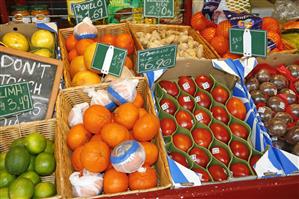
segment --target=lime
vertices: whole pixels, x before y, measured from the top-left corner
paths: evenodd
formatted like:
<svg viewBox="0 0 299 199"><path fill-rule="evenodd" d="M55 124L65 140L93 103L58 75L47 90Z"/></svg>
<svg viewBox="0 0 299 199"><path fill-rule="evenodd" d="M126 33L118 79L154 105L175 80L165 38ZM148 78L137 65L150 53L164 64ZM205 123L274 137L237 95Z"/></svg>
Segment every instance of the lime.
<svg viewBox="0 0 299 199"><path fill-rule="evenodd" d="M11 174L5 170L0 170L0 188L5 187L7 187L14 179L15 181L15 176Z"/></svg>
<svg viewBox="0 0 299 199"><path fill-rule="evenodd" d="M45 176L45 175L49 175L53 173L55 169L55 160L54 155L46 152L43 152L36 156L35 161L34 167L36 172L40 175Z"/></svg>
<svg viewBox="0 0 299 199"><path fill-rule="evenodd" d="M43 152L46 147L46 138L42 135L39 133L31 133L31 134L25 137L25 145L28 150L31 154L37 154Z"/></svg>
<svg viewBox="0 0 299 199"><path fill-rule="evenodd" d="M27 171L34 171L34 166L35 156L32 155L30 161L29 167L28 167Z"/></svg>
<svg viewBox="0 0 299 199"><path fill-rule="evenodd" d="M46 142L46 147L44 151L45 152L52 153L53 155L54 151L54 143L51 141L47 139Z"/></svg>
<svg viewBox="0 0 299 199"><path fill-rule="evenodd" d="M14 140L10 146L10 148L17 146L24 146L24 138L19 138L15 140Z"/></svg>
<svg viewBox="0 0 299 199"><path fill-rule="evenodd" d="M5 162L6 152L1 152L0 155L0 170L5 169Z"/></svg>
<svg viewBox="0 0 299 199"><path fill-rule="evenodd" d="M16 147L12 147L8 152L5 159L5 167L8 172L14 175L19 175L26 171L28 169L30 162L30 155L29 153L24 146L14 146Z"/></svg>
<svg viewBox="0 0 299 199"><path fill-rule="evenodd" d="M35 186L34 193L34 198L42 198L51 197L55 195L56 195L56 189L54 185L55 184L53 184L49 182L44 182L40 183Z"/></svg>
<svg viewBox="0 0 299 199"><path fill-rule="evenodd" d="M3 199L9 199L8 188L9 187L3 187L5 188L0 188L0 198Z"/></svg>
<svg viewBox="0 0 299 199"><path fill-rule="evenodd" d="M32 181L28 179L21 177L18 178L10 184L9 189L9 194L10 198L17 199L29 199L33 196L34 188Z"/></svg>
<svg viewBox="0 0 299 199"><path fill-rule="evenodd" d="M26 178L32 181L34 185L39 184L37 183L41 182L40 176L35 172L33 171L28 171L24 173L20 176Z"/></svg>

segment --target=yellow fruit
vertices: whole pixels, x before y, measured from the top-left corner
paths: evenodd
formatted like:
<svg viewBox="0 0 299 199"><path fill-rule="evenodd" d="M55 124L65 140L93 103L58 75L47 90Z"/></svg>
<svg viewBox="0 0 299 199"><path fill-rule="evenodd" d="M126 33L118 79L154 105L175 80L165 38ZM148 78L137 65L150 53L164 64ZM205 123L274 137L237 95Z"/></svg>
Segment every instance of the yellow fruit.
<svg viewBox="0 0 299 199"><path fill-rule="evenodd" d="M40 49L38 50L33 52L33 54L34 54L45 57L50 58L52 57L52 54L50 50L48 49Z"/></svg>
<svg viewBox="0 0 299 199"><path fill-rule="evenodd" d="M29 44L27 39L23 34L16 32L10 32L8 33L7 33L3 36L2 41L7 47L13 48L18 50L27 51L29 50Z"/></svg>
<svg viewBox="0 0 299 199"><path fill-rule="evenodd" d="M76 73L72 80L72 86L79 86L88 85L97 84L101 82L101 80L98 74L95 73L90 71L81 71L77 73Z"/></svg>
<svg viewBox="0 0 299 199"><path fill-rule="evenodd" d="M54 48L55 40L53 35L50 31L44 30L36 30L31 37L31 42L33 47L40 48L45 48L52 49Z"/></svg>
<svg viewBox="0 0 299 199"><path fill-rule="evenodd" d="M91 69L91 65L93 60L94 53L96 49L96 44L98 43L94 43L89 45L84 53L84 57L85 65L88 69Z"/></svg>
<svg viewBox="0 0 299 199"><path fill-rule="evenodd" d="M76 73L81 72L79 71L84 71L88 70L86 69L83 56L78 56L74 58L71 62L69 70L71 77L74 77Z"/></svg>

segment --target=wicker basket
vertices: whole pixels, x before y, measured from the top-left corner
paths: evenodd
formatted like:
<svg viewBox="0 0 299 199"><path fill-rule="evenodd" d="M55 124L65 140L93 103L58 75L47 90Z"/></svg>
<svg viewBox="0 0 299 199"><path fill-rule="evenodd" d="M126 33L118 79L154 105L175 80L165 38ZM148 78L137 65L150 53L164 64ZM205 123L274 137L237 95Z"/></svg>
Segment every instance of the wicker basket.
<svg viewBox="0 0 299 199"><path fill-rule="evenodd" d="M48 139L53 141L55 137L56 125L56 120L54 119L50 119L48 120L37 121L31 122L23 123L19 125L7 126L1 126L0 129L0 152L4 151L4 152L8 151L10 146L13 141L17 139L25 136L33 132L38 132L42 134ZM55 170L57 171L50 176L48 176L42 177L42 181L45 181L55 183L55 178L58 179L57 172L58 169ZM60 155L58 154L56 138L55 141L55 155L56 163ZM60 198L60 196L56 196L54 197L50 197L53 199ZM57 188L57 192L59 192L58 187ZM57 166L56 164L56 168L58 168Z"/></svg>
<svg viewBox="0 0 299 199"><path fill-rule="evenodd" d="M208 59L212 59L219 58L219 55L215 54L207 45L202 39L202 37L197 34L196 31L189 26L173 25L161 25L143 24L129 24L129 26L133 36L135 44L138 50L142 49L143 50L144 48L140 42L138 38L136 33L139 32L144 32L146 33L151 32L155 30L174 30L183 32L184 31L188 31L188 34L193 37L193 39L203 45L204 48L203 53L203 57Z"/></svg>
<svg viewBox="0 0 299 199"><path fill-rule="evenodd" d="M69 88L61 91L59 95L58 100L56 104L57 112L57 123L58 121L57 130L58 134L56 138L57 140L59 153L61 157L58 160L58 172L61 177L57 183L57 185L63 198L72 198L72 187L69 181L69 177L73 171L71 164L70 156L71 152L68 148L66 142L66 136L70 129L68 125L68 115L72 107L77 104L85 102L90 102L90 98L88 96L83 90L86 88L92 86L81 86L83 87ZM157 173L159 181L158 187L146 190L124 192L116 194L105 194L94 197L94 198L128 194L133 193L145 192L166 189L171 186L170 175L168 163L166 157L166 153L163 140L161 133L159 133L154 140L154 142L157 146L159 150L159 157L157 162L155 166ZM152 98L147 82L145 78L137 78L139 82L137 90L141 93L144 98L145 105L145 109L151 113L155 114L154 104ZM99 89L106 89L108 85L107 83L103 83L92 87Z"/></svg>

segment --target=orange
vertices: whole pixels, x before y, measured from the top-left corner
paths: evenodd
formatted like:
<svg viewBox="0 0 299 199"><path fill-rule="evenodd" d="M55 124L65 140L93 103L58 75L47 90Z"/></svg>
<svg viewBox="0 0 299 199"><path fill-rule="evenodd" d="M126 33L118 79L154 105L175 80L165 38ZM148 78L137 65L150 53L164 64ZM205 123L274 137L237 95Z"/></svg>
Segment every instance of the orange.
<svg viewBox="0 0 299 199"><path fill-rule="evenodd" d="M74 170L79 171L80 171L84 168L81 161L81 154L83 147L84 146L81 146L77 148L73 151L71 158L71 162L74 169Z"/></svg>
<svg viewBox="0 0 299 199"><path fill-rule="evenodd" d="M91 141L103 141L102 138L101 134L96 134L92 136L90 140Z"/></svg>
<svg viewBox="0 0 299 199"><path fill-rule="evenodd" d="M228 21L230 20L225 20L221 22L220 22L217 27L216 30L216 35L219 36L223 36L228 39L229 37L229 30L232 26L230 22Z"/></svg>
<svg viewBox="0 0 299 199"><path fill-rule="evenodd" d="M77 86L90 85L97 84L101 82L101 80L100 76L96 73L87 70L85 71L81 71L76 73L73 78L72 81L72 86Z"/></svg>
<svg viewBox="0 0 299 199"><path fill-rule="evenodd" d="M191 25L193 29L200 31L206 28L208 23L207 24L207 20L202 13L203 12L198 12L194 14L191 19Z"/></svg>
<svg viewBox="0 0 299 199"><path fill-rule="evenodd" d="M156 145L150 142L141 142L142 145L145 151L146 156L145 163L145 164L150 165L152 165L157 161L158 157L158 149Z"/></svg>
<svg viewBox="0 0 299 199"><path fill-rule="evenodd" d="M77 40L73 34L72 34L68 36L65 42L65 44L67 51L70 51L75 48L76 42L77 44Z"/></svg>
<svg viewBox="0 0 299 199"><path fill-rule="evenodd" d="M109 123L104 125L101 131L101 135L104 142L105 142L112 148L124 141L129 139L129 131L123 126L119 124L115 123Z"/></svg>
<svg viewBox="0 0 299 199"><path fill-rule="evenodd" d="M103 106L99 105L91 105L85 112L83 118L84 123L84 127L89 131L94 134L100 133L102 129L102 128L105 124L110 123L112 119L112 115L110 111Z"/></svg>
<svg viewBox="0 0 299 199"><path fill-rule="evenodd" d="M157 186L157 176L156 171L152 168L148 166L144 166L145 170L144 172L139 172L137 171L133 173L129 174L129 188L132 190L140 190L152 188Z"/></svg>
<svg viewBox="0 0 299 199"><path fill-rule="evenodd" d="M105 194L109 194L123 192L128 190L129 182L129 180L127 174L119 172L112 168L112 169L107 170L104 175L103 189Z"/></svg>
<svg viewBox="0 0 299 199"><path fill-rule="evenodd" d="M130 69L133 69L134 67L133 63L130 57L128 55L125 60L124 66L125 66Z"/></svg>
<svg viewBox="0 0 299 199"><path fill-rule="evenodd" d="M115 42L115 46L121 48L126 49L127 51L127 55L131 55L133 53L134 49L134 42L130 34L128 33L123 33L116 36Z"/></svg>
<svg viewBox="0 0 299 199"><path fill-rule="evenodd" d="M68 60L71 61L76 57L78 56L78 54L75 48L71 50L68 54Z"/></svg>
<svg viewBox="0 0 299 199"><path fill-rule="evenodd" d="M139 108L139 118L140 118L146 114L149 113L143 108Z"/></svg>
<svg viewBox="0 0 299 199"><path fill-rule="evenodd" d="M133 128L133 135L136 140L141 141L150 141L159 131L160 126L159 119L155 116L152 114L148 114L150 113L146 114L140 118L138 119Z"/></svg>
<svg viewBox="0 0 299 199"><path fill-rule="evenodd" d="M78 72L82 71L86 71L88 69L86 69L83 56L78 56L74 58L71 62L69 70L71 77L72 77Z"/></svg>
<svg viewBox="0 0 299 199"><path fill-rule="evenodd" d="M236 59L241 58L241 55L233 54L229 52L227 52L221 57L226 58Z"/></svg>
<svg viewBox="0 0 299 199"><path fill-rule="evenodd" d="M277 48L273 48L275 49L271 50L271 54L273 52L277 52L281 51Z"/></svg>
<svg viewBox="0 0 299 199"><path fill-rule="evenodd" d="M109 45L115 45L115 37L113 35L109 34L104 34L101 38L100 36L99 42L102 43Z"/></svg>
<svg viewBox="0 0 299 199"><path fill-rule="evenodd" d="M229 46L228 39L227 39L223 36L216 36L211 40L211 44L214 49L215 49L218 54L222 55L226 53L229 49Z"/></svg>
<svg viewBox="0 0 299 199"><path fill-rule="evenodd" d="M216 28L212 27L208 27L210 28L206 28L200 32L203 38L207 40L209 42L215 37L216 33Z"/></svg>
<svg viewBox="0 0 299 199"><path fill-rule="evenodd" d="M75 47L79 55L83 55L85 51L90 44L94 43L94 41L90 39L83 39L79 40L76 44Z"/></svg>
<svg viewBox="0 0 299 199"><path fill-rule="evenodd" d="M268 31L277 32L275 33L280 33L280 27L279 23L275 18L271 17L265 17L263 18L262 19L262 29Z"/></svg>
<svg viewBox="0 0 299 199"><path fill-rule="evenodd" d="M73 150L80 146L81 146L89 141L89 132L85 129L83 124L78 124L71 128L67 135L67 144L70 149Z"/></svg>
<svg viewBox="0 0 299 199"><path fill-rule="evenodd" d="M80 159L84 168L91 172L98 173L105 171L109 164L110 152L109 146L104 142L102 141L94 142L96 141L92 141L85 144L82 149Z"/></svg>
<svg viewBox="0 0 299 199"><path fill-rule="evenodd" d="M270 31L268 32L267 33L267 38L269 39L276 44L276 45L278 48L280 44L281 46L282 40L281 42L281 38L279 34L275 32Z"/></svg>
<svg viewBox="0 0 299 199"><path fill-rule="evenodd" d="M84 53L84 60L86 68L90 70L91 68L92 63L94 55L96 48L97 43L92 43L94 44L89 45L86 49Z"/></svg>
<svg viewBox="0 0 299 199"><path fill-rule="evenodd" d="M124 126L129 130L132 129L135 123L139 117L139 111L137 107L131 103L126 103L121 105L115 110L114 115L114 121Z"/></svg>
<svg viewBox="0 0 299 199"><path fill-rule="evenodd" d="M144 100L142 95L140 94L142 93L137 92L136 96L133 102L134 105L139 108L142 108L144 104Z"/></svg>

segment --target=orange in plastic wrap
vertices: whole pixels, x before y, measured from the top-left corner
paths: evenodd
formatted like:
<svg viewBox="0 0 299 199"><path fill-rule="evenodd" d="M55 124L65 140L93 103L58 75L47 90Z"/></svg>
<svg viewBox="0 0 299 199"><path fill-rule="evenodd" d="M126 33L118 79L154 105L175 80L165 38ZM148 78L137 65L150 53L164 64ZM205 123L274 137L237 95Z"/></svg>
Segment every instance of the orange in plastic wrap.
<svg viewBox="0 0 299 199"><path fill-rule="evenodd" d="M216 30L216 35L218 36L222 36L228 39L229 37L229 30L232 26L230 22L228 21L230 20L225 20L221 22L220 22L217 27Z"/></svg>
<svg viewBox="0 0 299 199"><path fill-rule="evenodd" d="M214 49L215 49L218 54L222 55L226 53L229 49L229 46L228 39L227 39L223 36L216 36L212 39L211 44Z"/></svg>
<svg viewBox="0 0 299 199"><path fill-rule="evenodd" d="M280 33L280 26L278 21L276 21L278 20L272 17L265 17L263 18L262 19L262 30L271 31L273 32Z"/></svg>
<svg viewBox="0 0 299 199"><path fill-rule="evenodd" d="M198 12L194 14L191 19L191 24L192 28L194 28L196 30L200 31L206 28L207 26L207 20L202 13L203 12Z"/></svg>
<svg viewBox="0 0 299 199"><path fill-rule="evenodd" d="M216 33L216 28L212 27L208 27L210 28L207 28L201 31L201 33L202 37L208 41L209 42L215 37Z"/></svg>
<svg viewBox="0 0 299 199"><path fill-rule="evenodd" d="M133 102L134 105L139 108L142 108L144 104L144 100L142 96L138 91L136 94L136 96Z"/></svg>

